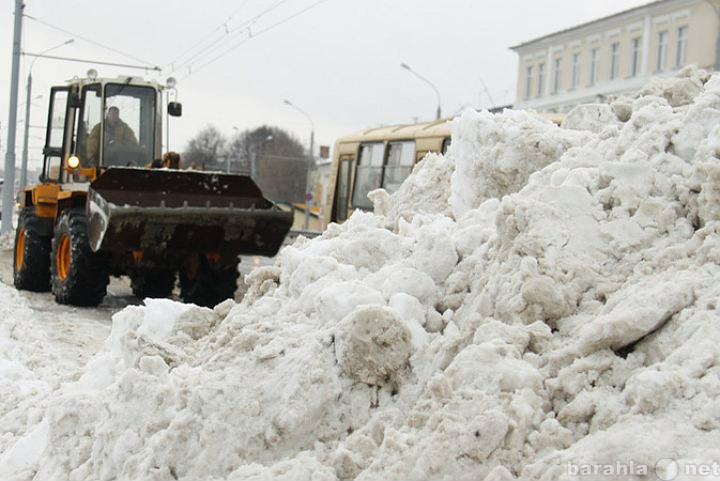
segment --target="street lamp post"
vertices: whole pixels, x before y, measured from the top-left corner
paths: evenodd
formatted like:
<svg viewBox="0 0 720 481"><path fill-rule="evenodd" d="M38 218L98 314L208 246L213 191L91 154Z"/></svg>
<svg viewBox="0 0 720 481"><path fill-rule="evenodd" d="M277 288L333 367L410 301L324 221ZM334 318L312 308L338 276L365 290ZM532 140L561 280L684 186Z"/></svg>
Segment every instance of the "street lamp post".
<svg viewBox="0 0 720 481"><path fill-rule="evenodd" d="M292 103L288 100L284 100L284 103L298 111L307 117L311 125L310 142L310 159L312 163L311 169L315 167L314 150L314 123L309 114ZM312 195L309 183L310 178L309 169L306 173L306 184L304 206L305 206L304 221L304 229L309 230L310 208L309 204L312 200Z"/></svg>
<svg viewBox="0 0 720 481"><path fill-rule="evenodd" d="M29 67L27 80L26 91L25 126L24 124L24 139L20 177L20 188L26 187L27 181L28 146L29 137L30 115L32 83L32 69L34 64L41 55L74 42L74 39L69 39L63 43L44 50L38 56L34 58Z"/></svg>
<svg viewBox="0 0 720 481"><path fill-rule="evenodd" d="M293 108L304 115L309 121L311 125L310 139L310 143L309 154L311 159L314 159L314 123L312 119L308 113L298 107L288 100L284 100L285 104Z"/></svg>
<svg viewBox="0 0 720 481"><path fill-rule="evenodd" d="M416 76L429 85L434 91L436 95L437 99L436 119L440 119L442 115L441 114L441 100L439 91L435 85L429 80L414 70L408 65L405 63L400 63L400 67L408 71Z"/></svg>

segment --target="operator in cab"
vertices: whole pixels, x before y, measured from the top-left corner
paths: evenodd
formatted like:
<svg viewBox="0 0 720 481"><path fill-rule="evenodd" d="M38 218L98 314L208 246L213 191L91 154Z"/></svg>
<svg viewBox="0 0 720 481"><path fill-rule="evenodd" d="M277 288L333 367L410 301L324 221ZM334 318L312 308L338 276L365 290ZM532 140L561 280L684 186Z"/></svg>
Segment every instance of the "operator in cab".
<svg viewBox="0 0 720 481"><path fill-rule="evenodd" d="M127 148L131 151L136 150L138 146L138 142L134 132L120 117L120 112L118 107L114 106L108 109L105 121L104 143L105 143L105 165L115 165L120 164L119 154ZM87 142L87 155L89 162L93 165L98 165L99 159L99 152L102 124L99 123L93 127Z"/></svg>

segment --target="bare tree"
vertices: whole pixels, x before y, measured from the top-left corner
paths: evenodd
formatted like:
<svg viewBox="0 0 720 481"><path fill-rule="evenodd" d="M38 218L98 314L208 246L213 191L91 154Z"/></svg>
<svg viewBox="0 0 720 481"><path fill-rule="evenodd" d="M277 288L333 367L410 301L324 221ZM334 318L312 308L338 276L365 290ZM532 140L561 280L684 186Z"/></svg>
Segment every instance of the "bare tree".
<svg viewBox="0 0 720 481"><path fill-rule="evenodd" d="M313 163L307 156L305 147L289 133L277 127L267 125L237 133L228 141L216 127L209 125L202 130L188 143L183 156L183 165L210 170L230 171L237 173L254 174L254 178L266 197L279 202L303 202L305 194L307 174Z"/></svg>
<svg viewBox="0 0 720 481"><path fill-rule="evenodd" d="M217 128L212 125L208 125L189 141L183 155L183 163L187 166L193 165L199 168L203 168L209 170L222 170L224 148L226 140Z"/></svg>
<svg viewBox="0 0 720 481"><path fill-rule="evenodd" d="M306 150L302 144L289 133L277 127L265 125L257 128L240 132L233 137L228 144L226 155L230 158L231 170L250 173L254 170L255 179L266 196L274 200L284 202L299 202L304 199L307 173L311 165L311 161L306 155Z"/></svg>

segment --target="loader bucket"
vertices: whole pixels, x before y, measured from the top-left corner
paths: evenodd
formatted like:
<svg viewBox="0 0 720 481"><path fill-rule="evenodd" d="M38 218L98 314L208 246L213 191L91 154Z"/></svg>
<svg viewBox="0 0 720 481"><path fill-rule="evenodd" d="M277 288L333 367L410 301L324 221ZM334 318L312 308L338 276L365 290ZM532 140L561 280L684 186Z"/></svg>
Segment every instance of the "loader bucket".
<svg viewBox="0 0 720 481"><path fill-rule="evenodd" d="M275 256L293 222L293 214L282 210L264 197L252 178L243 175L190 171L129 168L110 168L89 185L88 204L90 218L89 237L91 247L94 251L113 252L144 251L149 250L169 254L182 255L193 252L218 253L224 256L251 255Z"/></svg>

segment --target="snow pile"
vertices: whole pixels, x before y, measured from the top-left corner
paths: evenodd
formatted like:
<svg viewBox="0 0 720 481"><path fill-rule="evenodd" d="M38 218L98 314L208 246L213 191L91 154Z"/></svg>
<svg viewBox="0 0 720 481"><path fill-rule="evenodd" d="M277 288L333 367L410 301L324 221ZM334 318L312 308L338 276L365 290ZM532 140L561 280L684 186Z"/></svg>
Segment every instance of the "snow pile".
<svg viewBox="0 0 720 481"><path fill-rule="evenodd" d="M428 156L393 196L374 191L375 214L356 212L343 226L331 225L321 237L285 248L274 266L257 269L247 278L249 287L242 304L223 303L212 311L158 300L116 314L111 337L77 382L65 384L53 393L42 418L47 427L42 452L26 460L24 472L3 472L4 479L171 480L582 479L568 465L634 463L647 465L651 476L671 468L656 462L667 457L686 463L711 463L720 459L720 209L720 170L720 77L690 69L633 99L623 98L611 106L582 106L559 128L528 113L508 111L499 115L469 112L453 122L453 144L447 156Z"/></svg>

